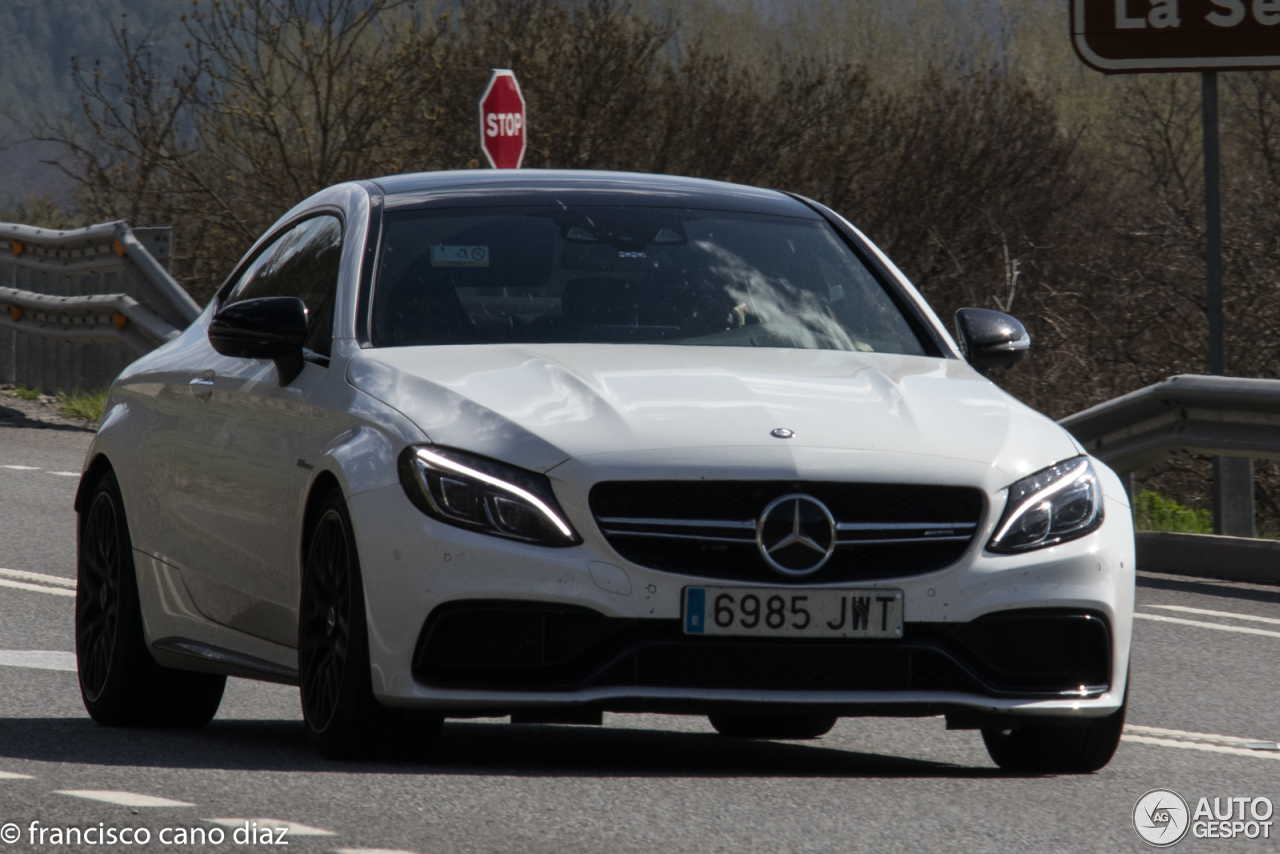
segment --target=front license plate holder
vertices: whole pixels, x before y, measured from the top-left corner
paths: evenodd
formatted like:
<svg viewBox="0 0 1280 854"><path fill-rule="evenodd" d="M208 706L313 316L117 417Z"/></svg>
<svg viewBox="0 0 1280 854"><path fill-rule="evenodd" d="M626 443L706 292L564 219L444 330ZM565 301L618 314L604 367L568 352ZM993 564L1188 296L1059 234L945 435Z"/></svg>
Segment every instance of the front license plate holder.
<svg viewBox="0 0 1280 854"><path fill-rule="evenodd" d="M787 638L902 638L904 594L902 590L880 588L814 589L722 586L689 586L683 590L683 630L686 635Z"/></svg>

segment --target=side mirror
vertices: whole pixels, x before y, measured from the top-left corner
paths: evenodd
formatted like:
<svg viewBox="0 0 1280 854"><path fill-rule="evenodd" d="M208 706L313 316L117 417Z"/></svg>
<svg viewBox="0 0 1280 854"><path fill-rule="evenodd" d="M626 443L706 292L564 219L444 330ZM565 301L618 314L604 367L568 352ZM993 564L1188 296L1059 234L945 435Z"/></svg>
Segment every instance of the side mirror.
<svg viewBox="0 0 1280 854"><path fill-rule="evenodd" d="M964 357L978 372L985 376L993 368L1010 369L1030 351L1031 339L1023 325L1015 318L1003 312L979 308L961 308L956 313L955 322L959 340Z"/></svg>
<svg viewBox="0 0 1280 854"><path fill-rule="evenodd" d="M304 302L296 297L264 297L236 302L226 306L214 316L209 326L208 335L211 344L218 353L229 357L272 360L276 363L279 385L286 386L300 374L304 364L302 348L307 335L307 310Z"/></svg>

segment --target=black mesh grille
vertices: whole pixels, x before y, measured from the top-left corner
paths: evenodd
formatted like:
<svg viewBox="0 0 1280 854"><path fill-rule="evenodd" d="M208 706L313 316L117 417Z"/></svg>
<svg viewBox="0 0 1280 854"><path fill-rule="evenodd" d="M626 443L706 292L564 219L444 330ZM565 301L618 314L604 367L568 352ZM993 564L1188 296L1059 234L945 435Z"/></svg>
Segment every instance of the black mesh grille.
<svg viewBox="0 0 1280 854"><path fill-rule="evenodd" d="M754 523L766 506L777 497L794 493L812 496L827 506L836 522L858 526L840 533L836 550L820 570L801 579L806 585L914 576L948 566L965 554L985 506L981 491L975 488L919 485L772 481L618 481L598 484L590 491L590 506L601 530L612 547L627 560L651 568L709 578L775 583L784 578L765 563L755 542ZM688 524L697 522L733 523L736 527Z"/></svg>
<svg viewBox="0 0 1280 854"><path fill-rule="evenodd" d="M954 662L932 649L818 644L767 645L736 642L720 643L656 645L639 651L606 676L604 683L656 687L753 690L838 691L892 691L896 690L981 691L981 685Z"/></svg>
<svg viewBox="0 0 1280 854"><path fill-rule="evenodd" d="M1109 680L1111 646L1107 624L1100 616L1088 613L1066 613L1051 609L1028 609L991 614L975 622L959 625L951 634L978 670L994 682L1046 686L1067 684L1079 687L1106 684Z"/></svg>

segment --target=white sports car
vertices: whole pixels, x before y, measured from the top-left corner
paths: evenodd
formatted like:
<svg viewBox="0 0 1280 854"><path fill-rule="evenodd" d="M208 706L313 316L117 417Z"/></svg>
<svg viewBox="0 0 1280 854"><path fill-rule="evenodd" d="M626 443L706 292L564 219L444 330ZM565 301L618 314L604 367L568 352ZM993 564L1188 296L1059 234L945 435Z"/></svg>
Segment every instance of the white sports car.
<svg viewBox="0 0 1280 854"><path fill-rule="evenodd" d="M706 714L720 734L764 738L817 738L841 716L946 716L948 728L978 729L1002 768L1089 772L1109 762L1124 721L1134 585L1134 546L1129 504L1119 479L1055 423L1008 396L983 376L1022 357L1031 341L1013 317L977 308L957 313L958 346L918 292L880 251L837 213L797 195L701 180L599 172L471 171L400 176L334 186L297 205L254 245L202 314L181 336L129 366L114 384L80 484L77 649L82 699L102 725L204 725L216 713L227 675L297 684L312 741L330 757L427 748L447 717L510 715L513 722L598 723L604 711Z"/></svg>

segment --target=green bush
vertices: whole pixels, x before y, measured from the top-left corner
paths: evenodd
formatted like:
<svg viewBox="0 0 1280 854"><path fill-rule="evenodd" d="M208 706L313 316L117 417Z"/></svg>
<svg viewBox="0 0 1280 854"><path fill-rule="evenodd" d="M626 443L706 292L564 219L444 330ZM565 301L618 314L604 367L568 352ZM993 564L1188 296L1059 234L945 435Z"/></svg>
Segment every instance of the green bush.
<svg viewBox="0 0 1280 854"><path fill-rule="evenodd" d="M57 393L60 412L66 417L73 418L95 423L101 420L104 410L108 391L107 386L96 390Z"/></svg>
<svg viewBox="0 0 1280 854"><path fill-rule="evenodd" d="M1136 507L1136 526L1140 530L1188 533L1213 534L1212 514L1209 510L1188 508L1152 490L1142 490L1139 494Z"/></svg>
<svg viewBox="0 0 1280 854"><path fill-rule="evenodd" d="M39 389L29 389L20 384L13 390L7 392L7 396L27 400L38 400L42 394Z"/></svg>

